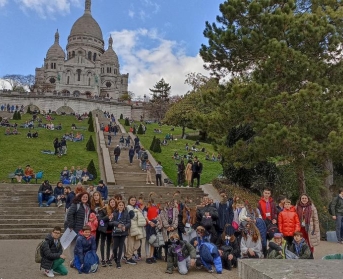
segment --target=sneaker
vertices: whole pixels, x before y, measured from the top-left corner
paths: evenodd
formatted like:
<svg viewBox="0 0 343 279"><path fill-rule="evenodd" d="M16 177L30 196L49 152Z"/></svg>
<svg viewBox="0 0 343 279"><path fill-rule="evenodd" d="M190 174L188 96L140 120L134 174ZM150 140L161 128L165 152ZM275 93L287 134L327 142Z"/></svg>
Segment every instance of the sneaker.
<svg viewBox="0 0 343 279"><path fill-rule="evenodd" d="M153 262L152 263L152 258L147 258L146 261L147 264L152 264Z"/></svg>
<svg viewBox="0 0 343 279"><path fill-rule="evenodd" d="M106 261L105 260L101 260L101 265L102 267L106 267L107 265L106 266Z"/></svg>
<svg viewBox="0 0 343 279"><path fill-rule="evenodd" d="M44 270L44 273L46 276L51 278L54 277L53 271L51 270Z"/></svg>
<svg viewBox="0 0 343 279"><path fill-rule="evenodd" d="M57 204L57 207L61 207L63 204L61 200L59 200Z"/></svg>
<svg viewBox="0 0 343 279"><path fill-rule="evenodd" d="M148 182L146 182L146 184L151 184Z"/></svg>
<svg viewBox="0 0 343 279"><path fill-rule="evenodd" d="M122 268L121 267L121 266L120 262L117 262L116 267L118 269Z"/></svg>
<svg viewBox="0 0 343 279"><path fill-rule="evenodd" d="M156 259L153 257L151 259L152 263L157 263Z"/></svg>
<svg viewBox="0 0 343 279"><path fill-rule="evenodd" d="M209 273L213 273L214 272L212 268L208 270Z"/></svg>
<svg viewBox="0 0 343 279"><path fill-rule="evenodd" d="M122 261L126 262L127 260L127 259L124 255L122 258Z"/></svg>
<svg viewBox="0 0 343 279"><path fill-rule="evenodd" d="M154 184L152 181L150 184Z"/></svg>
<svg viewBox="0 0 343 279"><path fill-rule="evenodd" d="M106 263L108 266L112 266L112 261L111 260L107 260Z"/></svg>
<svg viewBox="0 0 343 279"><path fill-rule="evenodd" d="M70 261L70 265L69 263L70 268L74 268L75 266L74 267L74 262L72 261Z"/></svg>
<svg viewBox="0 0 343 279"><path fill-rule="evenodd" d="M126 264L130 264L133 265L137 264L137 262L131 258L132 259L128 259L126 262Z"/></svg>

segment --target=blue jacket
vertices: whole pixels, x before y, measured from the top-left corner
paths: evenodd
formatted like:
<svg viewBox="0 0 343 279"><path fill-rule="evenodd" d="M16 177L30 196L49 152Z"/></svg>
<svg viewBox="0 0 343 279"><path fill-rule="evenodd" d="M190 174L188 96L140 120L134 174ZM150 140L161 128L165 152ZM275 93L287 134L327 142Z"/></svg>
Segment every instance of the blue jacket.
<svg viewBox="0 0 343 279"><path fill-rule="evenodd" d="M93 250L95 253L96 251L96 242L94 236L90 236L87 240L86 237L81 233L79 233L79 234L76 241L76 245L74 251L75 256L77 256L81 264L85 263L84 262L84 257L87 252Z"/></svg>
<svg viewBox="0 0 343 279"><path fill-rule="evenodd" d="M70 207L75 196L75 194L72 190L66 197L66 209L68 209Z"/></svg>
<svg viewBox="0 0 343 279"><path fill-rule="evenodd" d="M227 201L227 202L223 204L224 203L217 202L212 205L217 209L218 213L218 218L216 222L218 227L222 230L223 230L226 224L232 224L234 213L232 207L232 203L231 201Z"/></svg>
<svg viewBox="0 0 343 279"><path fill-rule="evenodd" d="M104 186L97 186L97 191L101 193L102 198L105 200L107 200L108 194L108 188L105 184Z"/></svg>
<svg viewBox="0 0 343 279"><path fill-rule="evenodd" d="M54 192L53 193L56 199L57 199L58 196L64 195L64 188L62 187L55 186L57 187L54 188Z"/></svg>
<svg viewBox="0 0 343 279"><path fill-rule="evenodd" d="M256 218L256 226L258 229L260 233L261 237L261 239L262 247L266 247L267 243L266 239L267 237L267 228L264 220L260 218Z"/></svg>
<svg viewBox="0 0 343 279"><path fill-rule="evenodd" d="M202 262L206 269L210 270L211 268L212 270L212 262L215 266L216 272L218 273L222 273L222 265L221 258L219 252L217 248L214 244L207 242L202 242L199 249L200 253L200 257Z"/></svg>

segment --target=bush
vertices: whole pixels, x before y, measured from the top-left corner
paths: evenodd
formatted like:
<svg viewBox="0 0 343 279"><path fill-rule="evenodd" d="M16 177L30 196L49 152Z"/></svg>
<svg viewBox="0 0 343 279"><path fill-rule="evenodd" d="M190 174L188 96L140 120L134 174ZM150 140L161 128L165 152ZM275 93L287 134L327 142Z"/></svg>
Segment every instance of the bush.
<svg viewBox="0 0 343 279"><path fill-rule="evenodd" d="M89 151L95 151L96 149L95 150L95 145L93 140L92 135L91 135L86 145L86 150Z"/></svg>
<svg viewBox="0 0 343 279"><path fill-rule="evenodd" d="M0 123L2 121L2 117L0 117Z"/></svg>
<svg viewBox="0 0 343 279"><path fill-rule="evenodd" d="M161 148L161 144L160 139L157 138L157 140L156 138L152 149L151 150L156 153L160 153L162 152Z"/></svg>
<svg viewBox="0 0 343 279"><path fill-rule="evenodd" d="M13 120L18 120L17 115L17 111L15 111L12 117Z"/></svg>
<svg viewBox="0 0 343 279"><path fill-rule="evenodd" d="M140 124L138 129L137 134L141 135L144 134L143 128L141 124Z"/></svg>
<svg viewBox="0 0 343 279"><path fill-rule="evenodd" d="M28 106L27 111L28 114L31 114L31 111L30 106Z"/></svg>
<svg viewBox="0 0 343 279"><path fill-rule="evenodd" d="M97 171L95 167L95 165L93 161L94 160L91 160L87 167L88 172L93 175L93 179L94 181L97 177Z"/></svg>
<svg viewBox="0 0 343 279"><path fill-rule="evenodd" d="M124 125L126 126L130 126L130 123L128 118L125 118L125 122Z"/></svg>
<svg viewBox="0 0 343 279"><path fill-rule="evenodd" d="M92 121L93 123L93 119L91 114L90 117L89 117L87 122L89 125Z"/></svg>
<svg viewBox="0 0 343 279"><path fill-rule="evenodd" d="M88 114L88 117L91 118L92 118L92 114L91 110Z"/></svg>
<svg viewBox="0 0 343 279"><path fill-rule="evenodd" d="M134 125L133 130L133 132L131 133L136 134L136 127Z"/></svg>
<svg viewBox="0 0 343 279"><path fill-rule="evenodd" d="M122 121L123 117L123 114L120 114L120 118Z"/></svg>
<svg viewBox="0 0 343 279"><path fill-rule="evenodd" d="M17 120L21 120L21 115L20 111L17 111Z"/></svg>
<svg viewBox="0 0 343 279"><path fill-rule="evenodd" d="M153 151L154 145L156 140L156 136L154 136L151 144L149 149L152 151Z"/></svg>
<svg viewBox="0 0 343 279"><path fill-rule="evenodd" d="M89 124L88 131L90 132L94 132L94 125L92 120Z"/></svg>

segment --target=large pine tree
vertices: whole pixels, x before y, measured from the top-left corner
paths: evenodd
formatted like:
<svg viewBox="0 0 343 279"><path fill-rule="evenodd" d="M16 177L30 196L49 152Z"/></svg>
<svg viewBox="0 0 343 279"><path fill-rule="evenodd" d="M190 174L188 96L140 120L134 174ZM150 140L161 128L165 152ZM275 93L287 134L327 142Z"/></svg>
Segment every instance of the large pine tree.
<svg viewBox="0 0 343 279"><path fill-rule="evenodd" d="M237 167L251 167L263 161L292 164L296 172L299 192L306 192L305 169L335 159L339 160L343 158L341 145L343 137L341 112L343 85L343 64L341 58L341 43L343 39L343 13L341 1L279 0L269 1L245 0L227 1L220 5L221 15L217 17L217 23L206 23L204 34L208 39L208 45L202 45L200 53L213 75L221 77L230 75L231 79L222 91L206 96L208 103L217 107L203 119L211 137L217 139L224 161L231 163ZM240 125L250 125L255 135L248 140L239 139L231 148L226 143L228 131Z"/></svg>

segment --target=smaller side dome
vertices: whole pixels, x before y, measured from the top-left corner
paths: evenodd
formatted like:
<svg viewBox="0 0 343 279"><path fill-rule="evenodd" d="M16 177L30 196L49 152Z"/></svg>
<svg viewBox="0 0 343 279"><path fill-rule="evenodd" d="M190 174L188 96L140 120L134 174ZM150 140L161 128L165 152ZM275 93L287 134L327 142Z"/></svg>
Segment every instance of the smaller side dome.
<svg viewBox="0 0 343 279"><path fill-rule="evenodd" d="M112 47L113 43L113 40L111 36L110 36L109 40L109 44L108 48L105 52L101 57L101 64L112 64L119 65L118 58L117 54L114 51Z"/></svg>
<svg viewBox="0 0 343 279"><path fill-rule="evenodd" d="M65 59L65 53L59 44L59 34L58 29L55 34L55 41L53 45L51 46L47 52L46 59L62 58Z"/></svg>

